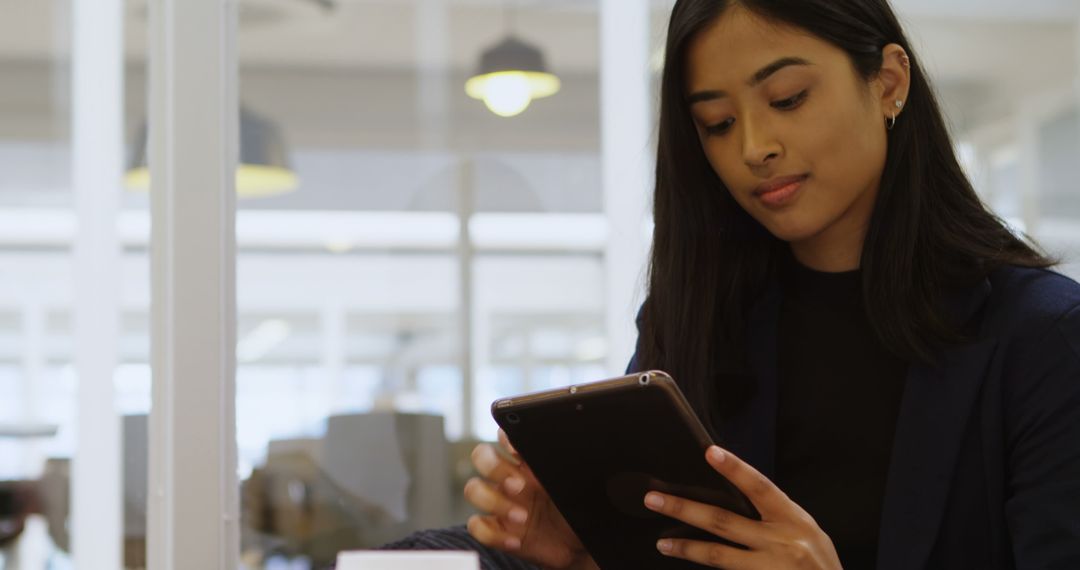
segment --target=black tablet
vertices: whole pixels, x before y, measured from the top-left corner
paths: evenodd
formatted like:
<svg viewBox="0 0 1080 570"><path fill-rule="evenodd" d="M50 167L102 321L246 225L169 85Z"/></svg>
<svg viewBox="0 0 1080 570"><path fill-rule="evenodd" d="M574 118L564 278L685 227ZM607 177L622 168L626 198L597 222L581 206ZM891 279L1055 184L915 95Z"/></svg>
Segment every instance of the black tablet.
<svg viewBox="0 0 1080 570"><path fill-rule="evenodd" d="M498 400L492 404L492 414L597 563L602 569L679 569L702 568L696 564L663 556L655 548L659 538L684 538L723 542L706 532L648 510L643 503L646 492L654 490L718 506L753 519L761 519L748 499L705 461L705 451L713 442L670 376L655 371Z"/></svg>

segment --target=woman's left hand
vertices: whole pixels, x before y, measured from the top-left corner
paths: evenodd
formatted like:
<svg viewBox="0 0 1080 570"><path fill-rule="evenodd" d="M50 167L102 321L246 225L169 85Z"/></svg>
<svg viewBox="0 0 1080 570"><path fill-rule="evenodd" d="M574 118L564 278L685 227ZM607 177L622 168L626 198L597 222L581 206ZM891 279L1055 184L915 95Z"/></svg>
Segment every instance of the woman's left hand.
<svg viewBox="0 0 1080 570"><path fill-rule="evenodd" d="M808 513L790 499L768 479L751 466L732 454L713 445L706 453L707 462L743 492L761 514L762 521L752 520L720 508L656 492L647 493L645 505L652 510L746 547L746 550L717 543L676 539L662 539L656 544L661 553L712 567L732 570L753 569L840 569L841 565L833 543Z"/></svg>

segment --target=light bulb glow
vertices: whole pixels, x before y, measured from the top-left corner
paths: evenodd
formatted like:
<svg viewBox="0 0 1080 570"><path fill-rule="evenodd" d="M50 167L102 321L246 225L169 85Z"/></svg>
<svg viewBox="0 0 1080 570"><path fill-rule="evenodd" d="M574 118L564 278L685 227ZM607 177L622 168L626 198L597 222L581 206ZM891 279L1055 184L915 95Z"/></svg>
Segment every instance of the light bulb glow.
<svg viewBox="0 0 1080 570"><path fill-rule="evenodd" d="M509 117L517 115L524 111L530 104L532 100L530 85L527 77L520 73L503 73L490 78L485 85L483 100L488 109L497 115L504 117Z"/></svg>
<svg viewBox="0 0 1080 570"><path fill-rule="evenodd" d="M560 90L560 80L555 76L548 73L520 71L502 71L473 77L466 84L466 92L470 97L484 101L489 110L500 116L509 117L522 113L535 99L551 96Z"/></svg>

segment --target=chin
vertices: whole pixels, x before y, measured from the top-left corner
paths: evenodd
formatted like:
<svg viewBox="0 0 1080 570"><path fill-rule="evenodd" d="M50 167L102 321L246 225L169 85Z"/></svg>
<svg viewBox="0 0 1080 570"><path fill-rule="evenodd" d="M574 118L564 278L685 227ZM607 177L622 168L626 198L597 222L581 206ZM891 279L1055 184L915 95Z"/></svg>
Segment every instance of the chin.
<svg viewBox="0 0 1080 570"><path fill-rule="evenodd" d="M798 242L811 238L821 232L823 228L820 224L816 224L801 222L798 220L761 220L761 222L767 230L771 234L778 239L789 243Z"/></svg>

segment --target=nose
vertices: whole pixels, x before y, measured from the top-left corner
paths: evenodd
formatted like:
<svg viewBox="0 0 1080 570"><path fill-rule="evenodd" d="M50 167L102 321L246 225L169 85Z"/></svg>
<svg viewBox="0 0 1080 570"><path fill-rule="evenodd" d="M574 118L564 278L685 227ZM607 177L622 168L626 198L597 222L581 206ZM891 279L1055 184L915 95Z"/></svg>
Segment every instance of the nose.
<svg viewBox="0 0 1080 570"><path fill-rule="evenodd" d="M743 159L746 165L752 168L765 166L783 154L783 147L769 129L760 121L743 119L742 124L742 145Z"/></svg>

